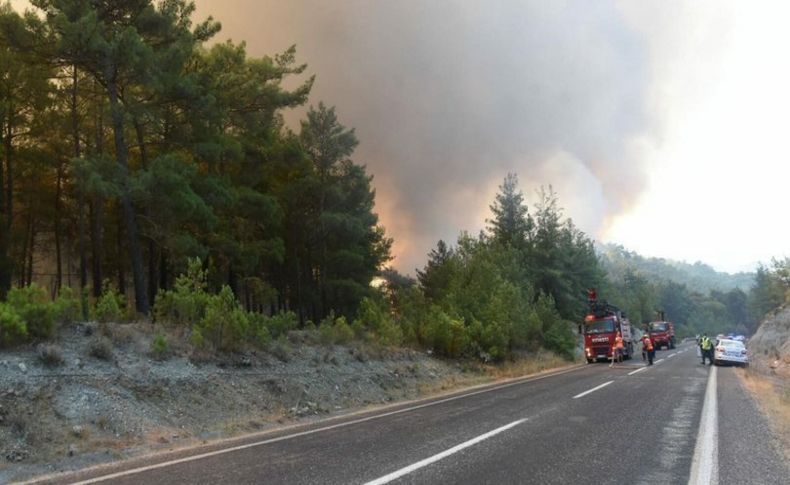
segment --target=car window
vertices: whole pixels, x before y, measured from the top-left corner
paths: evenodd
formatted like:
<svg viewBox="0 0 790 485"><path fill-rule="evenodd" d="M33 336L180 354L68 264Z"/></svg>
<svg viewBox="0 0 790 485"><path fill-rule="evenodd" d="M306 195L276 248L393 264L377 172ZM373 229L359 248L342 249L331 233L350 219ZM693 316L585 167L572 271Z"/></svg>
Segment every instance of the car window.
<svg viewBox="0 0 790 485"><path fill-rule="evenodd" d="M744 347L743 343L738 341L730 340L720 340L717 345L725 347Z"/></svg>

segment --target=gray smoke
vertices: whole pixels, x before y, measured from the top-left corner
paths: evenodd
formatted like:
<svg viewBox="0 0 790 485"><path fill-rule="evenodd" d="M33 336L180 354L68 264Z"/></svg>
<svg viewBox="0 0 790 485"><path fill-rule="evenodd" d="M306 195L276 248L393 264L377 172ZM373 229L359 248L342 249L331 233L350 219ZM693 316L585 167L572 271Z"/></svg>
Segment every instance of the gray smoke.
<svg viewBox="0 0 790 485"><path fill-rule="evenodd" d="M641 135L650 127L643 105L649 68L641 36L629 29L614 1L487 1L345 0L327 1L197 0L199 19L211 14L224 24L220 39L246 40L251 55L271 55L296 43L298 58L318 77L310 100L336 106L342 123L356 128L361 144L354 158L375 175L378 210L390 236L395 237L396 268L409 273L424 264L426 254L440 237L453 242L461 229L476 231L482 228L497 186L508 171L515 171L530 201L537 186L553 184L567 213L581 228L596 237L611 217L630 207L645 185L644 167L637 162Z"/></svg>

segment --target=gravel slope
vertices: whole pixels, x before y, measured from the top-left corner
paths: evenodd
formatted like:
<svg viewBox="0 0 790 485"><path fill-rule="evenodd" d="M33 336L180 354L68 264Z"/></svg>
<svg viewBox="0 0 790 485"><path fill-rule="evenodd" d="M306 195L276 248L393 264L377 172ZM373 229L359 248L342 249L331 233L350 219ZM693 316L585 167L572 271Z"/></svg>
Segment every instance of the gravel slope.
<svg viewBox="0 0 790 485"><path fill-rule="evenodd" d="M268 352L254 351L228 356L191 355L172 338L175 354L163 362L152 358L149 350L153 332L149 324L110 325L111 354L106 360L90 355L100 332L94 324L77 324L62 328L56 344L63 363L47 367L39 355L41 349L30 347L0 351L0 483L53 471L69 470L147 452L184 446L332 414L338 414L376 404L409 399L459 385L480 382L488 378L479 370L465 370L459 364L442 361L420 352L408 350L386 351L372 347L320 345L305 334L292 333L290 342Z"/></svg>

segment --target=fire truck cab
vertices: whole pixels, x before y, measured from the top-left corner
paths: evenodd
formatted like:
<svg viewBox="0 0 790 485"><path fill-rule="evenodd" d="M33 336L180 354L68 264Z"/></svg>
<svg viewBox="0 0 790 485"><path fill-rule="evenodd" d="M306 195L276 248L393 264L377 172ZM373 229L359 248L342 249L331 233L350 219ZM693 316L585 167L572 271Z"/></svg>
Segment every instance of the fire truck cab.
<svg viewBox="0 0 790 485"><path fill-rule="evenodd" d="M634 350L633 336L630 323L620 309L604 301L592 300L588 303L590 307L581 327L581 332L584 338L584 351L587 362L592 363L598 360L612 358L616 334L619 331L623 340L624 348L624 358L628 359L632 357Z"/></svg>
<svg viewBox="0 0 790 485"><path fill-rule="evenodd" d="M664 321L655 321L648 324L648 332L653 344L655 348L659 349L664 346L668 349L675 349L675 340L674 327L672 322Z"/></svg>

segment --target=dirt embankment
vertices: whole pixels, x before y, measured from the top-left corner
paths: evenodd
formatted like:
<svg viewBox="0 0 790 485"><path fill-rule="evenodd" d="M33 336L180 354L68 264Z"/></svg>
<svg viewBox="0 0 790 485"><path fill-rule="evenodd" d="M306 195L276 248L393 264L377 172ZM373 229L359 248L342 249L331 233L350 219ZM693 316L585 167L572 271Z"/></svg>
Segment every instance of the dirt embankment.
<svg viewBox="0 0 790 485"><path fill-rule="evenodd" d="M564 364L560 359L543 354L504 368L444 361L414 350L386 350L361 344L343 346L319 344L316 335L292 331L287 342L277 342L268 352L253 351L232 355L196 355L177 334L168 334L169 354L165 360L155 359L151 349L155 333L149 324L111 325L100 332L95 324L77 324L62 328L55 345L0 351L0 483L40 474L73 469L156 450L187 446L307 419L350 411L373 405L420 397L444 390L488 381L494 378L528 373Z"/></svg>
<svg viewBox="0 0 790 485"><path fill-rule="evenodd" d="M749 390L765 414L772 429L779 439L779 448L790 461L790 305L786 305L767 316L747 345L750 352L750 368L738 373L745 388Z"/></svg>
<svg viewBox="0 0 790 485"><path fill-rule="evenodd" d="M790 379L790 305L785 305L767 316L749 342L749 347L751 354L751 366L760 372L783 379Z"/></svg>

